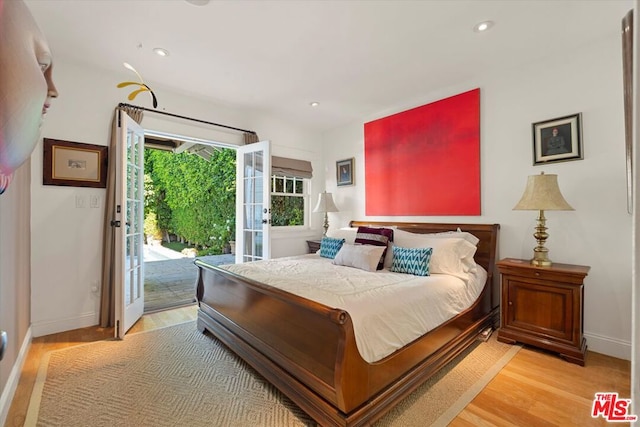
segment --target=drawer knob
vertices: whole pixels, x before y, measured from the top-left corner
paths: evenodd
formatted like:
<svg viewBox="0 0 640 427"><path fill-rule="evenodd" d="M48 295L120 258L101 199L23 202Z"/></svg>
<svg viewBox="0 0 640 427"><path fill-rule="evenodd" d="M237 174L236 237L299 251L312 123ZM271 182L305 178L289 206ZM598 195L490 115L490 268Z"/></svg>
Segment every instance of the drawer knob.
<svg viewBox="0 0 640 427"><path fill-rule="evenodd" d="M508 304L510 307L512 305L512 301L509 301Z"/></svg>
<svg viewBox="0 0 640 427"><path fill-rule="evenodd" d="M540 276L540 273L539 272L535 272L535 276Z"/></svg>

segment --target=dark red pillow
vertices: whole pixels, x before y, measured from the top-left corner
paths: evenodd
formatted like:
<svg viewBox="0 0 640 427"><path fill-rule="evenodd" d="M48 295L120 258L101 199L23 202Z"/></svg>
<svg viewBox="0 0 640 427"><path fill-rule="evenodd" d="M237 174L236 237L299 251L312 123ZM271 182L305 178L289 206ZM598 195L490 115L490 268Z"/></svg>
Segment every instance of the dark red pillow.
<svg viewBox="0 0 640 427"><path fill-rule="evenodd" d="M393 229L385 228L378 228L359 226L357 232L355 242L357 244L361 244L379 246L385 246L385 250L383 252L377 267L377 271L384 268L384 261L389 242L393 242Z"/></svg>

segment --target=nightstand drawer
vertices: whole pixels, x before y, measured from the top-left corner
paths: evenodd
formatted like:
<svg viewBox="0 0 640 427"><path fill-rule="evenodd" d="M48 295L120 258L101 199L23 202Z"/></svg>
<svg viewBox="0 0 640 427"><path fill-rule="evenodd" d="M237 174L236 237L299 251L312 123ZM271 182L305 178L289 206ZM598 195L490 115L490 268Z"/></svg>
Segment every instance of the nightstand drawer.
<svg viewBox="0 0 640 427"><path fill-rule="evenodd" d="M539 267L531 265L527 260L518 260L509 258L504 260L500 261L500 272L507 275L513 275L526 278L537 279L547 282L582 284L585 276L586 276L590 267L556 263L551 267Z"/></svg>

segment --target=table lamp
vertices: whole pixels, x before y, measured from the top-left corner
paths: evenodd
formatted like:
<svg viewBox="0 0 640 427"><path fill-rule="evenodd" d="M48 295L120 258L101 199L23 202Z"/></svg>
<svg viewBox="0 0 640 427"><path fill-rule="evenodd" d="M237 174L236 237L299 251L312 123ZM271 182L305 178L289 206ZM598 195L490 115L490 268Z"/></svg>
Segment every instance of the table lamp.
<svg viewBox="0 0 640 427"><path fill-rule="evenodd" d="M334 202L332 197L332 193L328 193L325 191L321 193L320 192L317 204L312 212L316 213L320 212L325 214L324 219L324 226L323 224L324 231L323 236L326 236L327 231L329 227L328 216L328 212L337 212L339 211Z"/></svg>
<svg viewBox="0 0 640 427"><path fill-rule="evenodd" d="M553 174L545 174L543 172L539 175L529 176L525 190L521 199L512 210L539 210L539 216L537 222L536 231L533 235L536 239L538 244L534 249L534 254L531 265L547 267L552 265L551 261L548 257L548 250L544 245L549 235L547 234L546 219L544 215L544 210L574 210L563 197L560 191L557 180L557 175Z"/></svg>

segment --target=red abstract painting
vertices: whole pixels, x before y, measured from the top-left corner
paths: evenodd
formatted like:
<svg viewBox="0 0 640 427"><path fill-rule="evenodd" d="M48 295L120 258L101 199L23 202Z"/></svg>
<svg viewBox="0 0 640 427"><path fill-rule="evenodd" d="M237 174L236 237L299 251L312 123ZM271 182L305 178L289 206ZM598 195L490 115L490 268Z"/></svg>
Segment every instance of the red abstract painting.
<svg viewBox="0 0 640 427"><path fill-rule="evenodd" d="M470 91L364 124L365 150L365 176L366 216L395 216L480 215L480 89Z"/></svg>

